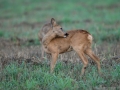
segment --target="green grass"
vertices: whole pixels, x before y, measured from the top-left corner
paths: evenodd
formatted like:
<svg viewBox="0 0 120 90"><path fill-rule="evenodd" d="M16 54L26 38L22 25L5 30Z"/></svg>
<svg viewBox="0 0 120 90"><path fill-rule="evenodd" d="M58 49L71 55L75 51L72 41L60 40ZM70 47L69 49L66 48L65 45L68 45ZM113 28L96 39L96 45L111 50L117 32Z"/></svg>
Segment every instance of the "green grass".
<svg viewBox="0 0 120 90"><path fill-rule="evenodd" d="M120 84L120 65L116 63L114 63L114 67L113 69L110 65L109 68L105 68L103 65L103 76L101 77L97 74L96 73L96 67L90 65L87 71L85 76L82 79L80 76L80 68L81 70L80 64L76 64L74 65L70 63L68 65L64 64L66 63L58 62L56 66L55 71L53 74L49 73L49 67L45 64L37 65L27 64L23 62L20 64L19 64L16 62L12 62L3 69L2 71L0 87L0 90L38 90L76 90L92 90L96 88L99 88L100 90L100 86L107 87L113 87L119 88L118 85ZM117 86L114 86L115 83L118 84ZM72 69L70 68L73 67Z"/></svg>

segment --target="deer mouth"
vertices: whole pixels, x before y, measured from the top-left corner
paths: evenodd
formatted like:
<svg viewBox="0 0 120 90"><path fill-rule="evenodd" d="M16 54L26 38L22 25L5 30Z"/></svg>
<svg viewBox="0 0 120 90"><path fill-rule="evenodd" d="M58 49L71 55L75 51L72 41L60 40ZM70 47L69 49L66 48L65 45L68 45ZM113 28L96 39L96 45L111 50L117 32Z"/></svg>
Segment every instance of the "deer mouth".
<svg viewBox="0 0 120 90"><path fill-rule="evenodd" d="M65 39L69 34L67 33L65 33L64 35Z"/></svg>

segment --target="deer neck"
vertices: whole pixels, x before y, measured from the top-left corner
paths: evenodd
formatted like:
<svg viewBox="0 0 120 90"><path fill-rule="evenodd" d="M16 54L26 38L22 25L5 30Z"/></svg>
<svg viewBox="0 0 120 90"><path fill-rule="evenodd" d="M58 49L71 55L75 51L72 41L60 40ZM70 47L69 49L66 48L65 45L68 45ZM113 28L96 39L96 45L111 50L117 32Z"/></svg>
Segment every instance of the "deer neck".
<svg viewBox="0 0 120 90"><path fill-rule="evenodd" d="M42 42L45 47L47 47L47 46L51 41L53 39L57 36L56 35L53 31L49 31L43 38Z"/></svg>

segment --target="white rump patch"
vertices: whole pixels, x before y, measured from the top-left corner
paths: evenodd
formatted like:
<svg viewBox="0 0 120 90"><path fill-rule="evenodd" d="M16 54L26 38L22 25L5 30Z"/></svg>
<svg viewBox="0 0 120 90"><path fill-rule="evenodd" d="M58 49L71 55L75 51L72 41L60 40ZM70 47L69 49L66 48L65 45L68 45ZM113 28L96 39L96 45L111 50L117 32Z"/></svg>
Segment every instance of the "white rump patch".
<svg viewBox="0 0 120 90"><path fill-rule="evenodd" d="M88 35L88 39L89 39L91 43L93 39L93 37L91 35Z"/></svg>

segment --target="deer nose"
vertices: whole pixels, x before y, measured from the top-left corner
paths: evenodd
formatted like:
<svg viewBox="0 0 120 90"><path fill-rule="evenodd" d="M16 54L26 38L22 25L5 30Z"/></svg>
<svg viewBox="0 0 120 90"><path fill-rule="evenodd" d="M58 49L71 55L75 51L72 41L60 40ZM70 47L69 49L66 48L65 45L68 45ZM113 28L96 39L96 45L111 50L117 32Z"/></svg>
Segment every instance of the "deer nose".
<svg viewBox="0 0 120 90"><path fill-rule="evenodd" d="M66 37L70 34L66 33L65 32L64 37Z"/></svg>

